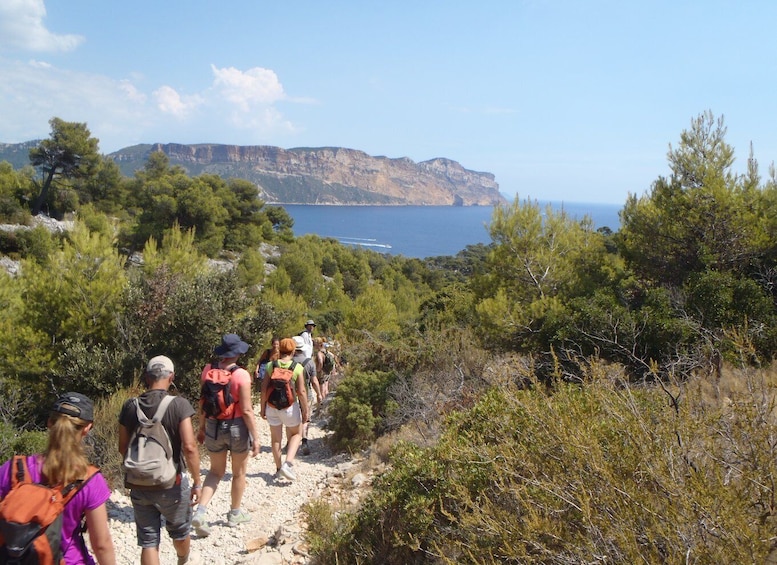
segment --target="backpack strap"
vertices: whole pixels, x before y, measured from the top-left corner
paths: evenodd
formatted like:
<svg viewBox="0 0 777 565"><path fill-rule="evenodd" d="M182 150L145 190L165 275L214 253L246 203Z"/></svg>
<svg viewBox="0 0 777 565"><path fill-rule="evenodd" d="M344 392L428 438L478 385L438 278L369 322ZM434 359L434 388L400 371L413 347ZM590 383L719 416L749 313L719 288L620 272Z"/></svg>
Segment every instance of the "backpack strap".
<svg viewBox="0 0 777 565"><path fill-rule="evenodd" d="M139 424L146 426L162 419L168 407L175 397L167 394L161 401L156 411L151 419L148 418L140 407L139 399L135 397L134 401L136 408L136 413Z"/></svg>
<svg viewBox="0 0 777 565"><path fill-rule="evenodd" d="M86 478L74 481L66 486L62 490L63 504L67 504L99 471L99 468L89 464Z"/></svg>
<svg viewBox="0 0 777 565"><path fill-rule="evenodd" d="M10 468L11 480L11 488L22 482L30 482L30 475L27 460L27 456L21 455L14 455L12 464Z"/></svg>
<svg viewBox="0 0 777 565"><path fill-rule="evenodd" d="M152 419L153 422L160 421L164 416L170 404L171 404L175 397L168 394L162 399Z"/></svg>

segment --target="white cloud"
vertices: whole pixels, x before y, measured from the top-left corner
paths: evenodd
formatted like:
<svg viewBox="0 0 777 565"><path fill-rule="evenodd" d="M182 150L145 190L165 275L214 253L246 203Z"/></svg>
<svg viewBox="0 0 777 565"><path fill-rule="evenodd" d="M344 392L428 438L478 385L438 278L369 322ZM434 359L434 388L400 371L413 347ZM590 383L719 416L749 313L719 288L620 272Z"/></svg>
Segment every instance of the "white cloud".
<svg viewBox="0 0 777 565"><path fill-rule="evenodd" d="M191 94L185 94L182 89L169 84L149 86L145 75L134 74L118 79L99 74L72 71L38 60L24 62L0 56L0 142L13 143L48 137L50 119L55 116L67 121L86 122L93 136L100 140L100 150L108 153L129 145L154 142L258 144L301 131L277 107L278 103L299 104L304 102L287 97L274 71L254 68L244 72L233 68L213 69L215 77L204 77L203 88Z"/></svg>
<svg viewBox="0 0 777 565"><path fill-rule="evenodd" d="M46 10L43 0L1 0L0 5L0 49L17 49L41 52L49 52L68 51L74 49L85 40L82 36L71 34L55 34L46 28L43 21L46 15Z"/></svg>
<svg viewBox="0 0 777 565"><path fill-rule="evenodd" d="M154 91L153 95L157 103L157 106L163 113L170 114L179 118L184 118L188 115L198 106L202 103L202 98L198 96L183 97L173 88L165 85Z"/></svg>
<svg viewBox="0 0 777 565"><path fill-rule="evenodd" d="M49 134L48 120L56 116L68 121L86 122L93 134L101 140L101 150L105 141L99 132L104 129L124 133L141 130L156 118L147 111L143 95L127 83L99 75L69 71L35 61L27 63L0 59L0 105L4 110L0 115L0 142L18 142L45 137Z"/></svg>
<svg viewBox="0 0 777 565"><path fill-rule="evenodd" d="M121 91L125 93L128 99L134 102L142 103L146 101L146 95L141 92L128 80L123 80L118 84Z"/></svg>
<svg viewBox="0 0 777 565"><path fill-rule="evenodd" d="M221 68L210 65L215 78L213 86L217 93L230 102L234 104L243 112L250 112L253 107L271 105L285 98L283 88L275 72L271 70L257 67L244 71L239 70L233 67Z"/></svg>
<svg viewBox="0 0 777 565"><path fill-rule="evenodd" d="M30 60L28 64L32 67L36 67L40 68L45 69L51 68L51 64L47 63L48 62L34 60Z"/></svg>

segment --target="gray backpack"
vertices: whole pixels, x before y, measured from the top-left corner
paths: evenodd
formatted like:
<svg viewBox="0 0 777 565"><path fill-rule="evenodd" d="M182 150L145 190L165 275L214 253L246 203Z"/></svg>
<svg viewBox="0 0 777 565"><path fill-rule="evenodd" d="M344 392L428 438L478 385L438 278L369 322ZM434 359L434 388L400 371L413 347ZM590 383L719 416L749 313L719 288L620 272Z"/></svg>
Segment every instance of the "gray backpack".
<svg viewBox="0 0 777 565"><path fill-rule="evenodd" d="M135 487L147 487L168 488L173 486L176 482L178 472L176 463L173 458L173 450L169 435L162 424L162 419L174 397L167 394L162 400L153 417L149 420L141 410L138 399L134 399L138 421L138 425L131 435L126 455L123 464L123 469L125 473L125 485L130 488Z"/></svg>

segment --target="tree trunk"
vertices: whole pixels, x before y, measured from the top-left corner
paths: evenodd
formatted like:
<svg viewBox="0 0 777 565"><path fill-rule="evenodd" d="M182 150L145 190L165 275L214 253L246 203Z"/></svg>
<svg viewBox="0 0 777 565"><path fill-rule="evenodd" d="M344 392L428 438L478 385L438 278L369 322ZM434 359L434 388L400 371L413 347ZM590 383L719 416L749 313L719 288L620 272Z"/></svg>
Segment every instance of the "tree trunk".
<svg viewBox="0 0 777 565"><path fill-rule="evenodd" d="M51 184L52 184L55 173L54 170L50 170L47 177L44 182L42 186L39 194L35 200L31 212L33 216L37 216L40 212L43 205L46 202Z"/></svg>

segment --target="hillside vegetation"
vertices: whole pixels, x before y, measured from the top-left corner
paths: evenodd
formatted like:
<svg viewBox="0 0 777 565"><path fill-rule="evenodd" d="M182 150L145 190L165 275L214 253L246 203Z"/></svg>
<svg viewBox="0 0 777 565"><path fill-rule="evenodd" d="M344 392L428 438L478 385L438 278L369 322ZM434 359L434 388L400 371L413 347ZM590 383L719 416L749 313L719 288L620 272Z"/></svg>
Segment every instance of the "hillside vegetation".
<svg viewBox="0 0 777 565"><path fill-rule="evenodd" d="M496 207L490 224L491 244L468 247L456 256L421 260L381 255L312 236L296 237L288 214L259 200L252 184L208 174L192 177L157 152L131 180L121 176L112 161L101 156L86 126L52 119L52 136L31 150L31 166L20 171L0 162L0 223L29 224L36 204L50 215L75 219L74 229L57 235L40 228L0 231L0 251L21 264L16 276L0 273L0 453L39 449L48 399L69 388L98 398L98 424L91 438L94 459L116 478L115 423L120 402L137 391L142 368L150 355L167 354L175 361L178 392L196 399L200 370L223 332L237 332L252 345L245 359L250 371L272 335L297 334L308 317L316 319L318 334L334 337L346 365L329 410L333 447L351 452L368 448L387 467L369 498L359 508L333 508L316 501L307 506L311 545L319 563L762 563L775 545L774 360L776 350L777 179L773 167L765 180L751 154L746 174L736 174L723 120L707 112L695 118L668 154L670 177L659 176L643 196L631 195L621 211L621 232L596 231L588 219L577 221L527 200Z"/></svg>

